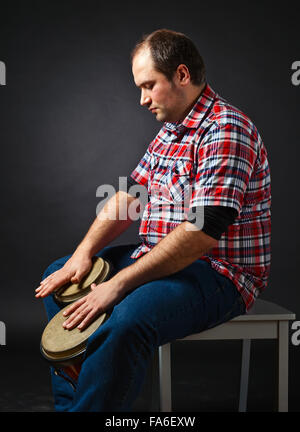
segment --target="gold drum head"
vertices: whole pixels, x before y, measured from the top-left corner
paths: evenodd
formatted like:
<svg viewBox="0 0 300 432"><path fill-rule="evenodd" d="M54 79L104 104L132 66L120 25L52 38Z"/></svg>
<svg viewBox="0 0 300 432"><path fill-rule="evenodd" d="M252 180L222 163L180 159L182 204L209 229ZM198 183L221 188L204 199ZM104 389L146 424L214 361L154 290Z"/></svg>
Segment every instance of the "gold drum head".
<svg viewBox="0 0 300 432"><path fill-rule="evenodd" d="M76 327L70 330L65 329L62 325L67 318L62 313L70 306L68 305L62 309L50 320L43 333L41 339L41 351L43 355L47 360L52 361L66 360L79 355L85 351L88 337L92 335L105 320L108 315L105 313L96 318L88 327L81 331Z"/></svg>
<svg viewBox="0 0 300 432"><path fill-rule="evenodd" d="M90 285L94 283L98 284L106 280L110 271L110 264L106 261L99 257L93 257L93 264L91 269L89 273L82 279L80 283L67 284L59 288L54 294L54 298L60 303L64 304L71 303L86 295L91 290Z"/></svg>

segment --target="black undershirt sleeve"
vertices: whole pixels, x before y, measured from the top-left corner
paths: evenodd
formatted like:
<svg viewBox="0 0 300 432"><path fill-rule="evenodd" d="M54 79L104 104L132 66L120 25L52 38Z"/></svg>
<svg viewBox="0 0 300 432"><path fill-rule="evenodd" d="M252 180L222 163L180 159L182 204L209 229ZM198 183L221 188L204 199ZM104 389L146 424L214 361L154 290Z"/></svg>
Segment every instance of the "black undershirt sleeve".
<svg viewBox="0 0 300 432"><path fill-rule="evenodd" d="M237 210L231 207L219 206L204 206L203 208L199 207L194 207L190 209L188 220L193 223L205 233L215 239L220 240L221 236L234 221L238 214Z"/></svg>

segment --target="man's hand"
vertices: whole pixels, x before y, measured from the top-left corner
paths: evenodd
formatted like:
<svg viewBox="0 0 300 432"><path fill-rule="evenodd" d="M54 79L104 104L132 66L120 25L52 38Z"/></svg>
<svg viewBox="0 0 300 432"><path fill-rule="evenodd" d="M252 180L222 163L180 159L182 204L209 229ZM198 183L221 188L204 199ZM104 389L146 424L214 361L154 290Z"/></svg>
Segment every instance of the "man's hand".
<svg viewBox="0 0 300 432"><path fill-rule="evenodd" d="M92 265L91 257L111 242L130 226L133 221L129 216L124 220L123 215L125 211L128 212L129 205L138 198L132 196L123 191L119 191L106 203L96 218L82 242L79 245L73 255L63 268L50 275L40 283L40 286L34 291L37 293L35 297L40 298L46 296L58 288L69 282L75 283L79 283L82 279L89 271ZM122 220L115 217L120 214L122 215Z"/></svg>
<svg viewBox="0 0 300 432"><path fill-rule="evenodd" d="M71 305L66 311L68 318L63 324L65 328L71 329L77 326L79 329L83 329L101 314L108 311L111 307L120 302L127 293L152 280L159 279L176 272L184 268L189 265L205 253L218 242L198 229L194 230L190 222L184 222L178 226L156 245L153 249L130 265L124 268L117 273L109 280L98 285L91 284L92 292Z"/></svg>
<svg viewBox="0 0 300 432"><path fill-rule="evenodd" d="M79 283L82 279L90 270L92 266L92 259L88 255L84 254L80 254L75 252L71 258L67 261L63 267L50 275L42 281L41 280L40 285L35 291L36 293L35 298L41 298L45 297L58 288L69 282L75 283Z"/></svg>
<svg viewBox="0 0 300 432"><path fill-rule="evenodd" d="M91 285L91 292L77 301L71 304L69 308L64 312L64 316L68 317L63 324L63 327L69 330L77 326L78 330L83 330L85 328L100 315L105 312L106 312L121 300L122 296L123 296L118 289L118 287L112 279L97 285L95 283Z"/></svg>

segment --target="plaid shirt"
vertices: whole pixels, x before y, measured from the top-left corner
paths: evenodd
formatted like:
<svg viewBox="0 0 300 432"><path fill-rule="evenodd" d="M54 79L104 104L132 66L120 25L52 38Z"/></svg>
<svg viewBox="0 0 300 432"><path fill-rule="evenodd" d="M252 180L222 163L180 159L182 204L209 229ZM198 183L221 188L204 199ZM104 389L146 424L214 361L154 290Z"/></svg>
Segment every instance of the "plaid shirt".
<svg viewBox="0 0 300 432"><path fill-rule="evenodd" d="M210 86L207 85L191 111L181 123L165 123L155 138L150 144L145 154L131 175L132 179L147 188L149 200L144 209L139 232L142 243L132 254L131 258L137 258L150 250L164 237L187 218L188 211L195 207L199 208L208 205L232 207L238 211L238 215L233 224L224 232L217 245L199 259L208 261L215 270L232 280L241 294L248 311L258 295L266 288L270 269L271 209L270 173L266 149L256 128L249 118L214 92ZM189 190L188 200L183 192Z"/></svg>

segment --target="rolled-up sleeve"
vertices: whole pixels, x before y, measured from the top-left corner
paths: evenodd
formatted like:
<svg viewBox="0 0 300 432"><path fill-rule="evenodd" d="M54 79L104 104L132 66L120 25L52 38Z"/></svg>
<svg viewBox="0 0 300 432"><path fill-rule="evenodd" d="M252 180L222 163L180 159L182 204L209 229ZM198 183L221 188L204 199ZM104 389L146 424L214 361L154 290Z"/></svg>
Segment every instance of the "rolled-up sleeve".
<svg viewBox="0 0 300 432"><path fill-rule="evenodd" d="M195 168L191 195L190 208L201 206L224 206L236 209L239 215L242 207L245 192L253 171L257 157L257 144L248 131L240 126L228 123L224 125L214 125L201 142L197 150L197 163Z"/></svg>

